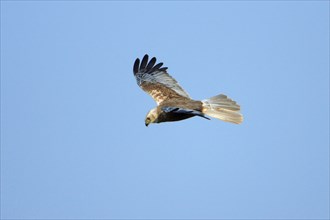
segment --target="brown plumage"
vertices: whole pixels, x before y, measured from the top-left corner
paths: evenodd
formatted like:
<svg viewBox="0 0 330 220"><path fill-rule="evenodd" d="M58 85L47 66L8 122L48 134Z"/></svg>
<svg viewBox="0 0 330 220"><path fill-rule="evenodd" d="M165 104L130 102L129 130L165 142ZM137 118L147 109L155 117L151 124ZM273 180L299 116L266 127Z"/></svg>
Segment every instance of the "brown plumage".
<svg viewBox="0 0 330 220"><path fill-rule="evenodd" d="M156 59L154 56L148 63L148 55L146 54L143 58L140 65L140 60L136 58L133 68L133 72L139 86L153 98L157 102L157 107L149 111L145 120L145 125L147 126L151 123L157 123L183 120L191 117L198 116L208 119L205 115L211 116L225 121L238 124L242 122L243 118L239 111L240 111L240 106L236 104L236 102L223 95L218 95L211 98L200 101L198 101L191 99L187 92L178 84L176 80L167 73L167 67L162 67L163 63L156 64Z"/></svg>

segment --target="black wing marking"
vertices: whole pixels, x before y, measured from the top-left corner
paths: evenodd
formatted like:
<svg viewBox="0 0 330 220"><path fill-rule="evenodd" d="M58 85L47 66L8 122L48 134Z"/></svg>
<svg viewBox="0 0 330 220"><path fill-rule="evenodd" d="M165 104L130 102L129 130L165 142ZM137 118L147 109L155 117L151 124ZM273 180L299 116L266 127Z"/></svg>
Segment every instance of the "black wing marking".
<svg viewBox="0 0 330 220"><path fill-rule="evenodd" d="M211 120L202 113L198 111L190 109L187 109L175 107L171 107L165 106L166 107L162 107L162 110L166 113L173 113L184 114L188 114L202 117L206 119Z"/></svg>
<svg viewBox="0 0 330 220"><path fill-rule="evenodd" d="M140 69L143 70L145 69L148 61L148 55L146 54L143 58L141 62Z"/></svg>
<svg viewBox="0 0 330 220"><path fill-rule="evenodd" d="M142 59L141 63L140 61L141 60L137 58L134 63L133 68L133 72L139 86L148 93L151 94L152 92L153 91L149 91L144 88L145 83L158 84L166 87L170 89L176 93L184 97L190 98L187 92L180 86L176 80L167 73L167 67L162 67L164 63L160 63L156 64L156 59L154 56L148 63L148 58L150 57L146 54Z"/></svg>
<svg viewBox="0 0 330 220"><path fill-rule="evenodd" d="M136 59L134 64L133 71L134 75L136 75L138 73L148 73L152 75L153 75L154 72L161 71L165 71L169 68L165 67L161 68L163 64L162 62L155 65L156 61L156 58L154 57L148 62L148 58L150 57L146 53L142 59L141 64L140 63L140 59L138 58Z"/></svg>

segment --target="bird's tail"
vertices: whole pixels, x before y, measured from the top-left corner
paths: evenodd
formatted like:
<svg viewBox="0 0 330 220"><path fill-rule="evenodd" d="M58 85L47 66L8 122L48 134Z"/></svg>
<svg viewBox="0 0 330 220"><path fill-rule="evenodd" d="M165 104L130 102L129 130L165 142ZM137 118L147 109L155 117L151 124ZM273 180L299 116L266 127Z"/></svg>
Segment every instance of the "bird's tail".
<svg viewBox="0 0 330 220"><path fill-rule="evenodd" d="M239 124L243 121L243 117L241 113L240 112L240 107L237 103L226 96L226 95L221 94L216 96L215 96L208 99L202 100L203 106L202 112L205 114L218 119L228 122Z"/></svg>

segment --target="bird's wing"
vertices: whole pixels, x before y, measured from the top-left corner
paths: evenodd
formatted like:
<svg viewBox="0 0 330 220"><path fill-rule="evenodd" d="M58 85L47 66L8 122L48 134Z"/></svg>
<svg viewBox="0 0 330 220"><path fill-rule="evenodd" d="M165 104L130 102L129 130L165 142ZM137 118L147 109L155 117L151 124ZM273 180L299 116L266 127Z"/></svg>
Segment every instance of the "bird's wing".
<svg viewBox="0 0 330 220"><path fill-rule="evenodd" d="M211 120L207 117L201 112L195 110L182 108L174 107L165 106L161 108L165 113L170 113L183 114L187 114L197 116L203 117L204 118L209 120Z"/></svg>
<svg viewBox="0 0 330 220"><path fill-rule="evenodd" d="M156 59L154 56L148 63L148 55L146 54L143 58L140 65L140 61L137 57L134 64L133 69L134 76L136 77L137 83L144 91L151 95L158 105L165 100L175 98L183 97L190 98L186 91L178 84L178 82L167 73L167 67L162 67L163 63L156 64Z"/></svg>

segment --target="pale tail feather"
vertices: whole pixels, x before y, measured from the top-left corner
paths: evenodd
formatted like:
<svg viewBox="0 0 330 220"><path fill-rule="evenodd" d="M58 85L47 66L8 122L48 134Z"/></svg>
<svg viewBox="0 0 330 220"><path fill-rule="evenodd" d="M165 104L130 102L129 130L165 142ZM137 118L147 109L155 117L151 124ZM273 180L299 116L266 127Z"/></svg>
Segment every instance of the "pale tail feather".
<svg viewBox="0 0 330 220"><path fill-rule="evenodd" d="M208 99L202 100L203 104L203 108L202 112L205 114L210 116L224 121L233 123L238 124L242 123L243 119L243 118L242 114L238 111L240 111L240 106L234 101L230 99L225 95L221 94Z"/></svg>

